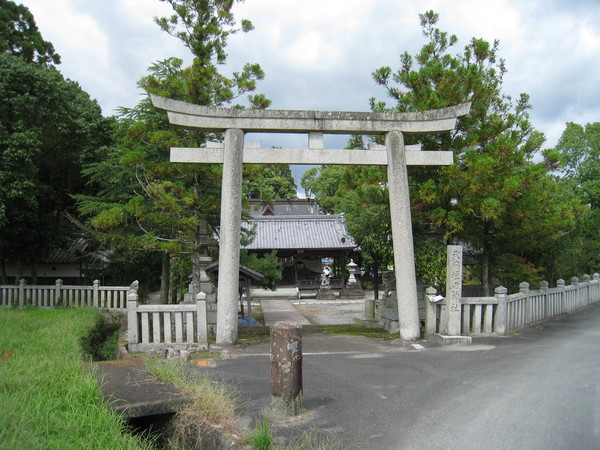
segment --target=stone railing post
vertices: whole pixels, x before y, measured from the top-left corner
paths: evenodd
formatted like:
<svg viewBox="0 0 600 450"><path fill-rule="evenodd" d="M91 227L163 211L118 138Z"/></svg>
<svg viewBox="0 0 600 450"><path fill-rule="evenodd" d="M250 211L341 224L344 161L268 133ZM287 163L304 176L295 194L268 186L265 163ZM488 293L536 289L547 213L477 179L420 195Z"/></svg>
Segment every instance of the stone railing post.
<svg viewBox="0 0 600 450"><path fill-rule="evenodd" d="M98 280L94 280L93 285L93 291L92 295L93 305L96 308L100 307L99 306L99 295L100 281Z"/></svg>
<svg viewBox="0 0 600 450"><path fill-rule="evenodd" d="M501 286L497 286L494 291L497 301L497 306L495 315L494 320L494 332L499 335L507 335L509 325L508 320L507 295L507 288Z"/></svg>
<svg viewBox="0 0 600 450"><path fill-rule="evenodd" d="M277 322L271 326L270 337L271 354L270 358L271 378L271 390L272 398L271 405L272 411L277 415L286 416L295 416L301 411L303 390L302 381L302 327L298 323L290 322Z"/></svg>
<svg viewBox="0 0 600 450"><path fill-rule="evenodd" d="M21 279L19 283L19 307L23 308L25 304L25 293L26 281L25 279Z"/></svg>
<svg viewBox="0 0 600 450"><path fill-rule="evenodd" d="M437 294L437 290L433 287L429 287L426 289L425 302L425 328L426 336L434 335L437 331L437 304L430 300Z"/></svg>
<svg viewBox="0 0 600 450"><path fill-rule="evenodd" d="M52 306L54 307L58 304L62 304L62 292L63 280L58 278L55 282L55 287L54 298Z"/></svg>
<svg viewBox="0 0 600 450"><path fill-rule="evenodd" d="M580 294L581 296L579 278L575 276L574 276L572 277L571 278L571 286L573 286L576 288L574 293L575 297L574 301L573 303L569 305L569 311L573 310L578 306L576 305L580 305Z"/></svg>
<svg viewBox="0 0 600 450"><path fill-rule="evenodd" d="M208 334L207 311L207 306L206 299L207 295L203 292L199 292L196 296L196 320L197 338L198 346L208 348Z"/></svg>
<svg viewBox="0 0 600 450"><path fill-rule="evenodd" d="M525 324L528 324L532 322L532 310L529 299L529 287L530 287L529 283L524 281L519 284L519 292L525 296L524 300L525 302Z"/></svg>
<svg viewBox="0 0 600 450"><path fill-rule="evenodd" d="M543 318L547 318L548 316L548 309L549 297L547 292L549 288L549 283L544 280L540 282L540 291L544 292L543 309L542 314L543 312Z"/></svg>
<svg viewBox="0 0 600 450"><path fill-rule="evenodd" d="M583 304L585 305L590 304L590 276L586 274L583 275L584 291L584 295Z"/></svg>
<svg viewBox="0 0 600 450"><path fill-rule="evenodd" d="M558 306L558 310L556 310L552 311L552 315L555 315L563 313L565 309L564 305L566 300L565 299L565 280L561 279L558 279L556 285L559 290L560 288L560 298Z"/></svg>
<svg viewBox="0 0 600 450"><path fill-rule="evenodd" d="M130 289L127 295L127 311L128 333L128 342L130 350L138 344L138 317L137 313L138 303L138 296L136 290Z"/></svg>

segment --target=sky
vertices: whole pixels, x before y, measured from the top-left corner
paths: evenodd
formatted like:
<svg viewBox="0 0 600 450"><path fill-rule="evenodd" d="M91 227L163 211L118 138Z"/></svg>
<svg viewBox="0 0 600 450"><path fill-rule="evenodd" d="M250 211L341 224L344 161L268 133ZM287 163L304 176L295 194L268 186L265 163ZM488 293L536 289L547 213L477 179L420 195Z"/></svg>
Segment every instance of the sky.
<svg viewBox="0 0 600 450"><path fill-rule="evenodd" d="M473 37L500 42L499 56L505 60L508 71L505 76L503 92L516 98L523 91L531 96L533 127L547 135L546 147L554 147L568 122L584 123L600 121L600 2L594 0L248 0L234 6L235 17L250 19L256 28L248 34L240 33L229 39L226 73L240 70L246 62L259 63L267 75L256 90L272 100L272 109L369 111L369 97L386 100L384 89L373 81L371 73L382 66L399 67L399 56L406 51L414 55L425 42L419 23L419 14L432 9L440 15L439 28L458 37L455 53L460 53ZM63 61L58 67L64 76L78 82L101 106L105 115L114 114L117 107L134 107L143 93L136 85L152 63L175 55L191 63L191 56L182 43L159 29L152 17L171 15L170 5L160 0L22 0L23 4L30 9L45 40L51 41Z"/></svg>

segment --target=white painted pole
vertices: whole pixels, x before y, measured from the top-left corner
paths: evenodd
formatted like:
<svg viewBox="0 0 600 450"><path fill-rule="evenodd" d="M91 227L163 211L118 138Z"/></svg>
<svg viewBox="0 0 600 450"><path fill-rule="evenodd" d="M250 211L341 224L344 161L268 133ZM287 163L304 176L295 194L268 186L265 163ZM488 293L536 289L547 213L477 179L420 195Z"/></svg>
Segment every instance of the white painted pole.
<svg viewBox="0 0 600 450"><path fill-rule="evenodd" d="M233 344L237 338L237 313L239 274L240 238L242 199L242 165L244 134L241 129L227 129L225 133L221 204L220 241L218 286L217 327L216 340L217 344Z"/></svg>
<svg viewBox="0 0 600 450"><path fill-rule="evenodd" d="M394 251L394 262L398 303L400 338L404 340L417 340L420 336L420 326L418 312L418 305L415 268L408 177L407 172L405 147L402 133L398 131L389 131L385 138L388 157L388 181L392 232Z"/></svg>

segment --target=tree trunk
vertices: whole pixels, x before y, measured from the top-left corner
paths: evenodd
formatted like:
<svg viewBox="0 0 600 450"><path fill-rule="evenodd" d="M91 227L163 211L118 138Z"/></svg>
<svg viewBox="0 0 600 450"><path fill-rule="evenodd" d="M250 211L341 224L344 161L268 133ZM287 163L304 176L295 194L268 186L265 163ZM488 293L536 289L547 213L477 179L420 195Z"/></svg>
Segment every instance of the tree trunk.
<svg viewBox="0 0 600 450"><path fill-rule="evenodd" d="M161 304L169 304L170 280L170 254L167 252L163 252L162 257L162 270L161 277L160 296L160 300L159 300Z"/></svg>
<svg viewBox="0 0 600 450"><path fill-rule="evenodd" d="M378 260L374 258L373 261L373 272L374 276L373 283L374 296L374 300L378 300L379 298L379 264Z"/></svg>
<svg viewBox="0 0 600 450"><path fill-rule="evenodd" d="M0 276L0 280L1 280L0 284L4 284L2 285L8 284L7 282L6 263L6 262L3 258L1 262L2 268Z"/></svg>
<svg viewBox="0 0 600 450"><path fill-rule="evenodd" d="M37 264L36 262L32 262L30 268L31 266L31 284L36 285L38 284L37 268Z"/></svg>
<svg viewBox="0 0 600 450"><path fill-rule="evenodd" d="M482 274L481 276L482 280L482 284L485 296L491 296L491 291L489 271L489 256L484 248L482 260Z"/></svg>
<svg viewBox="0 0 600 450"><path fill-rule="evenodd" d="M210 263L209 246L211 241L210 238L208 226L205 222L201 223L195 236L192 246L192 293L194 300L199 292L203 292L206 294L211 294L212 292L211 282L205 270L206 266Z"/></svg>

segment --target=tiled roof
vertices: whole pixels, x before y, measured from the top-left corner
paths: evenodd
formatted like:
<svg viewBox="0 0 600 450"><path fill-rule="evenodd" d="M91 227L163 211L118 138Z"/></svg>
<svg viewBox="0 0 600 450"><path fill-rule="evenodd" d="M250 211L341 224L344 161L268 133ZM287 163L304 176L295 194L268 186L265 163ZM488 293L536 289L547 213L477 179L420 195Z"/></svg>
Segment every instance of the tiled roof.
<svg viewBox="0 0 600 450"><path fill-rule="evenodd" d="M288 199L286 200L275 200L269 204L265 204L260 201L255 200L251 200L250 214L255 217L269 215L275 215L279 216L284 215L291 215L295 216L300 215L319 215L318 208L314 200L308 199Z"/></svg>
<svg viewBox="0 0 600 450"><path fill-rule="evenodd" d="M352 237L348 235L344 220L343 215L309 215L305 216L266 216L253 218L249 223L255 226L256 237L246 248L252 250L285 249L354 249L356 245Z"/></svg>

